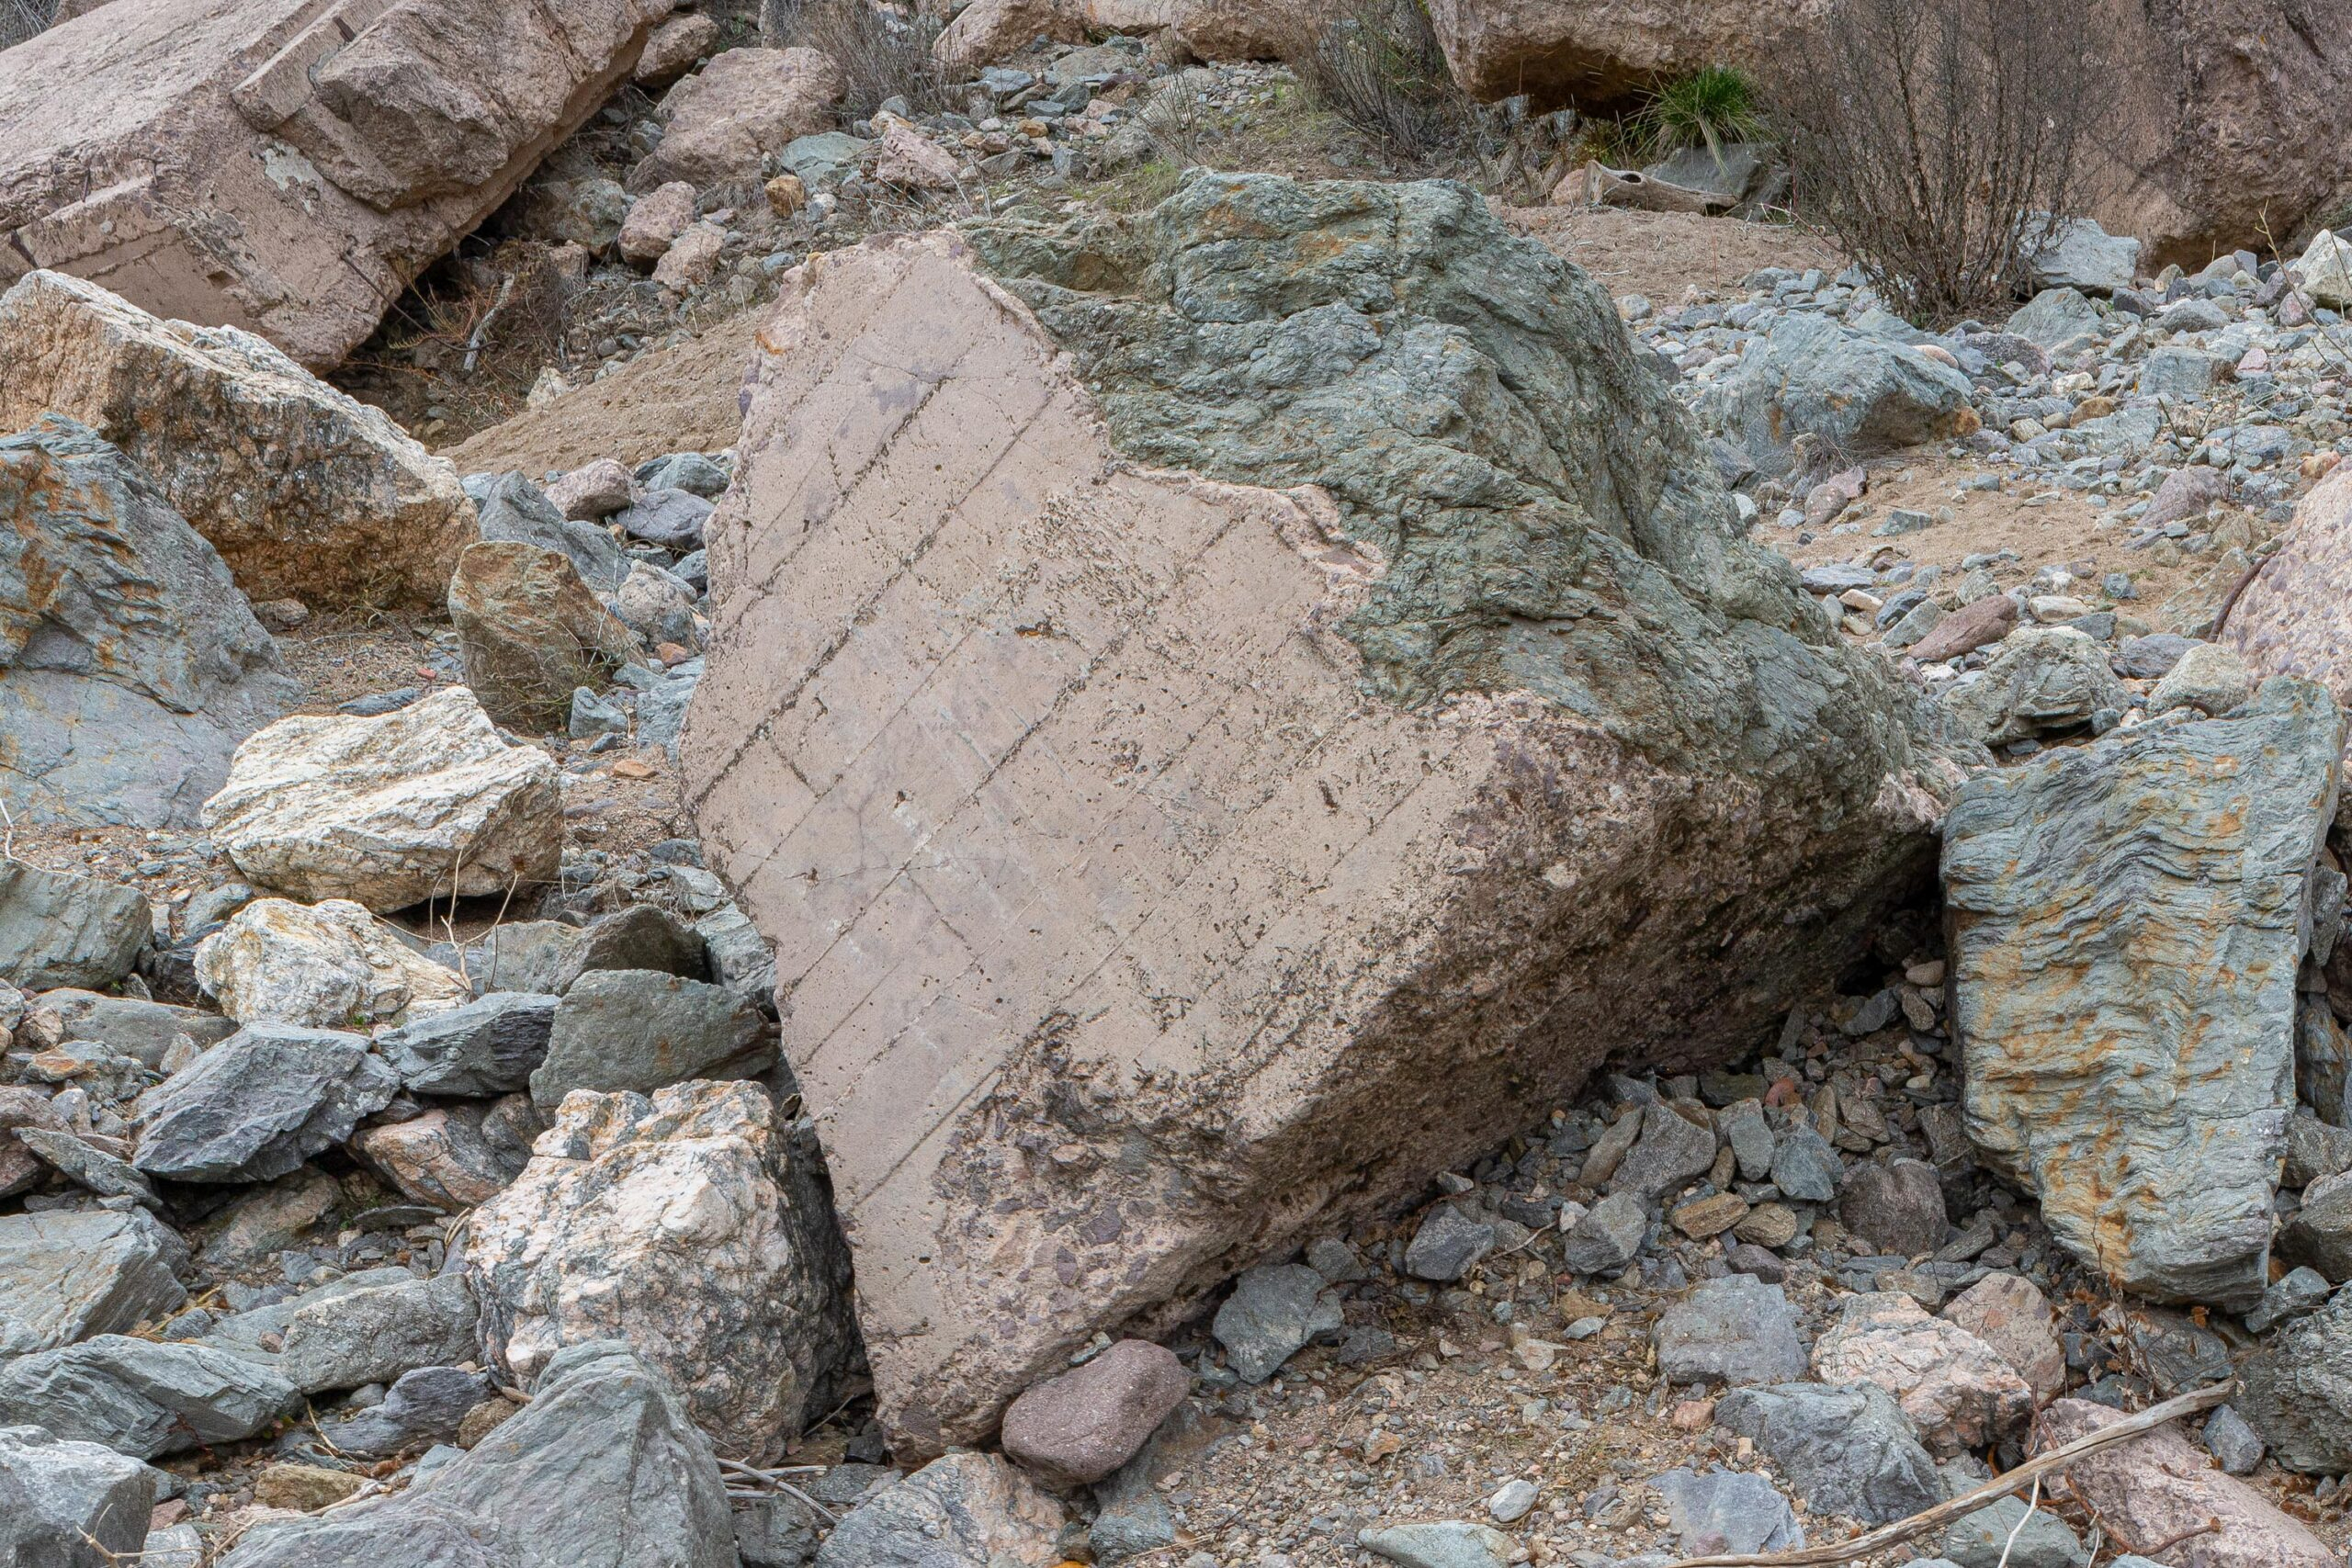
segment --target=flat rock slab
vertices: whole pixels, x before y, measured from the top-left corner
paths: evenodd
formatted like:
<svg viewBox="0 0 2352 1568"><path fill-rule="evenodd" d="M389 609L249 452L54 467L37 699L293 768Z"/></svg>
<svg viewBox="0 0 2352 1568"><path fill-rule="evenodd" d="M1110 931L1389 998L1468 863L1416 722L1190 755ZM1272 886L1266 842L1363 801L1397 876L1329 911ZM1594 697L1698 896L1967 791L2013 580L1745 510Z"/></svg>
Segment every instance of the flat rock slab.
<svg viewBox="0 0 2352 1568"><path fill-rule="evenodd" d="M394 6L366 0L110 0L104 19L51 28L0 58L0 280L45 266L95 279L155 311L263 333L306 367L328 367L366 339L406 284L503 203L547 151L595 111L634 68L649 31L673 9L670 0L575 0L523 7L440 0Z"/></svg>
<svg viewBox="0 0 2352 1568"><path fill-rule="evenodd" d="M986 1438L1005 1404L1102 1329L1149 1332L1247 1264L1412 1189L1583 1082L1602 1044L1696 1067L1748 1047L1791 1001L1763 976L1820 972L1864 938L1864 908L1912 877L1929 798L1886 677L1837 649L1787 571L1741 543L1684 418L1634 363L1608 299L1583 275L1514 240L1453 188L1196 176L1142 232L1193 233L1172 296L1084 295L1044 276L997 285L949 235L877 243L795 271L763 337L735 486L708 528L716 637L681 752L709 862L773 943L786 1053L820 1127L852 1245L882 1416L904 1453ZM1149 258L1015 227L988 242L1000 259L1086 283L1139 278ZM1506 576L1549 585L1517 610L1467 581L1449 539L1517 562ZM1251 451L1236 403L1280 398L1284 434ZM1217 355L1197 395L1129 373ZM1444 399L1463 412L1428 442L1387 440ZM1524 400L1503 389L1505 361L1554 390ZM1394 533L1401 509L1428 502L1427 531ZM1663 644L1621 640L1655 615ZM1081 385L1067 341L1106 390Z"/></svg>
<svg viewBox="0 0 2352 1568"><path fill-rule="evenodd" d="M142 1459L251 1438L299 1407L298 1391L267 1360L198 1344L166 1344L107 1334L82 1343L0 1361L0 1425L26 1422L67 1438L89 1441Z"/></svg>
<svg viewBox="0 0 2352 1568"><path fill-rule="evenodd" d="M2098 1451L2072 1463L2062 1472L2066 1485L2089 1509L2115 1542L2150 1550L2208 1527L2184 1552L2165 1555L2199 1568L2334 1568L2339 1560L2309 1529L2276 1507L2259 1491L2213 1468L2210 1456L2175 1424ZM2039 1452L2064 1445L2122 1418L2121 1413L2083 1400L2064 1399L2052 1403L2034 1422L2033 1447Z"/></svg>
<svg viewBox="0 0 2352 1568"><path fill-rule="evenodd" d="M2304 907L2312 866L2335 807L2341 720L2327 691L2299 679L2272 679L2241 717L2145 725L2019 767L1977 774L1948 818L1943 864L1954 1001L1951 1022L1963 1055L1967 1131L1985 1164L2039 1196L2044 1217L2062 1244L2120 1286L2154 1300L2250 1306L2267 1284L2274 1191L2294 1089L2297 974L2306 942Z"/></svg>
<svg viewBox="0 0 2352 1568"><path fill-rule="evenodd" d="M187 1251L175 1235L143 1213L96 1210L0 1216L0 1359L56 1348L97 1335L124 1332L169 1314L187 1300L175 1272L187 1265Z"/></svg>
<svg viewBox="0 0 2352 1568"><path fill-rule="evenodd" d="M149 828L192 826L202 801L221 784L235 745L285 711L297 691L274 642L254 615L221 558L158 487L155 476L81 423L43 412L23 434L0 434L0 799L17 823L122 823ZM12 294L0 298L0 364L11 364L6 344Z"/></svg>

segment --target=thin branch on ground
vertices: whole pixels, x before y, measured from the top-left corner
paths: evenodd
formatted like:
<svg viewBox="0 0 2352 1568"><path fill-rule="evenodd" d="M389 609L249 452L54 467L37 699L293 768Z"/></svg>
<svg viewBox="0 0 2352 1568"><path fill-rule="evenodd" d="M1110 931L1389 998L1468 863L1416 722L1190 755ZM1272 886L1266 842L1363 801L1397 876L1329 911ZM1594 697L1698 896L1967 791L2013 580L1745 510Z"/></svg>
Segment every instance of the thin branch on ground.
<svg viewBox="0 0 2352 1568"><path fill-rule="evenodd" d="M2177 1418L2209 1410L2227 1401L2233 1385L2221 1382L2171 1399L2095 1431L2031 1460L2007 1473L1928 1510L1843 1542L1775 1553L1713 1555L1678 1560L1668 1568L1817 1568L1849 1562L1947 1526L1988 1506L2092 1452L2143 1435Z"/></svg>

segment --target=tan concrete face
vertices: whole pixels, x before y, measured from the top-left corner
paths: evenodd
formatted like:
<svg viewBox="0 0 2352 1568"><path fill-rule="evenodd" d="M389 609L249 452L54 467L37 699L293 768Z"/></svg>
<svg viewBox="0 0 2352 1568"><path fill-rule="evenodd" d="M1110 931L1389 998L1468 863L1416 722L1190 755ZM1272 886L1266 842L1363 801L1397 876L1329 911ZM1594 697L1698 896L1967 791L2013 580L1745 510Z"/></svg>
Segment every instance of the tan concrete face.
<svg viewBox="0 0 2352 1568"><path fill-rule="evenodd" d="M373 331L383 310L413 276L478 223L629 73L649 29L671 11L673 0L563 0L526 8L438 0L118 0L0 54L0 287L40 266L89 277L156 314L259 332L311 368L332 366Z"/></svg>
<svg viewBox="0 0 2352 1568"><path fill-rule="evenodd" d="M711 660L683 743L690 795L712 862L775 947L785 1042L820 1129L856 1262L861 1316L885 1418L908 1451L984 1437L1005 1402L1102 1325L1153 1326L1236 1269L1492 1145L1625 1045L1657 1062L1706 1058L1770 1021L1772 981L1708 980L1702 953L1747 941L1751 964L1838 916L1789 912L1764 891L1819 877L1822 851L1743 782L1668 779L1543 702L1503 694L1409 714L1364 694L1355 649L1334 630L1383 566L1340 533L1328 500L1123 467L1109 450L1087 393L1023 307L970 269L952 237L933 236L821 256L792 276L751 379L738 484L709 529L717 620ZM1759 913L1702 930L1705 913L1753 895Z"/></svg>

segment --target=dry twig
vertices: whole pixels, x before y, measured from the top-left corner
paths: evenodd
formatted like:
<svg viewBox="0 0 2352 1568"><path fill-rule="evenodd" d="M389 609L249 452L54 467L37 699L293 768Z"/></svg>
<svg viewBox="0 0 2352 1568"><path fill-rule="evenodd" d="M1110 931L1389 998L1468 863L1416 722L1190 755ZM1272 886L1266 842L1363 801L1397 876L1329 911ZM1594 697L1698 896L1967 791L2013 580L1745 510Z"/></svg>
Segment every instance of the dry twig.
<svg viewBox="0 0 2352 1568"><path fill-rule="evenodd" d="M2005 1474L1930 1509L1844 1542L1774 1553L1711 1555L1677 1561L1668 1568L1815 1568L1849 1562L1947 1526L1996 1502L2089 1453L2146 1433L2177 1418L2204 1411L2227 1401L2233 1385L2221 1383L2183 1394L2095 1431L2031 1460Z"/></svg>

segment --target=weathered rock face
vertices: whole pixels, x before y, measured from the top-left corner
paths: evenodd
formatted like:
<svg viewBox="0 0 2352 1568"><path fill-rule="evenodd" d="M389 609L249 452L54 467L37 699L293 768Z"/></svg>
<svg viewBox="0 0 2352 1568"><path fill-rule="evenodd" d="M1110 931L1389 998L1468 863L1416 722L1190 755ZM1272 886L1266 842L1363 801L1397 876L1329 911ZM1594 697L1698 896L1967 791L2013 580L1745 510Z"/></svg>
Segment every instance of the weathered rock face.
<svg viewBox="0 0 2352 1568"><path fill-rule="evenodd" d="M601 685L612 671L639 654L637 640L595 598L566 555L519 541L484 542L466 547L448 586L448 610L458 629L467 683L494 720L519 730L542 732L562 727L576 688Z"/></svg>
<svg viewBox="0 0 2352 1568"><path fill-rule="evenodd" d="M1336 1214L1384 1202L1581 1081L1612 1045L1654 1062L1702 1063L1754 1042L1789 1003L1773 977L1834 966L1918 861L1925 795L1901 698L1878 671L1836 649L1785 565L1743 545L1687 424L1632 356L1608 299L1577 271L1510 237L1464 189L1199 176L1132 230L1071 234L1004 226L975 238L1001 265L1102 286L1083 294L1035 276L1000 287L951 236L864 247L794 274L755 374L736 487L710 527L717 638L683 754L710 863L774 942L786 1047L825 1139L853 1247L884 1416L910 1449L983 1437L1005 1401L1101 1328L1143 1324Z"/></svg>
<svg viewBox="0 0 2352 1568"><path fill-rule="evenodd" d="M2340 467L2302 498L2282 544L2242 591L2219 633L2219 641L2240 651L2256 675L2295 674L2322 683L2342 702L2352 702L2352 467Z"/></svg>
<svg viewBox="0 0 2352 1568"><path fill-rule="evenodd" d="M176 1309L187 1298L175 1272L187 1263L186 1250L174 1234L143 1213L93 1211L0 1216L0 1359L62 1347L92 1336L127 1331Z"/></svg>
<svg viewBox="0 0 2352 1568"><path fill-rule="evenodd" d="M531 1404L424 1484L386 1499L361 1502L320 1517L267 1521L250 1530L221 1562L223 1568L731 1568L737 1561L725 1490L709 1438L697 1429L675 1387L626 1344L604 1341L572 1347L549 1362Z"/></svg>
<svg viewBox="0 0 2352 1568"><path fill-rule="evenodd" d="M764 158L798 137L824 130L833 124L833 106L844 90L840 68L826 55L812 49L734 49L716 56L701 72L680 82L664 97L660 109L667 130L659 145L631 170L628 185L634 190L650 192L670 181L699 186L762 180Z"/></svg>
<svg viewBox="0 0 2352 1568"><path fill-rule="evenodd" d="M567 1099L520 1178L474 1214L466 1264L481 1292L484 1342L518 1378L537 1377L564 1348L605 1337L624 1337L678 1383L696 1421L729 1450L759 1461L823 1412L853 1355L848 1270L814 1147L805 1134L781 1122L768 1092L753 1085L694 1083L644 1096L577 1092Z"/></svg>
<svg viewBox="0 0 2352 1568"><path fill-rule="evenodd" d="M57 27L0 56L0 280L44 266L95 279L155 312L261 333L306 366L330 367L373 332L384 310L415 276L498 207L554 144L594 112L635 65L648 31L672 10L670 0L561 0L536 6L481 6L463 0L115 0L104 16Z"/></svg>
<svg viewBox="0 0 2352 1568"><path fill-rule="evenodd" d="M1765 472L1781 473L1791 468L1790 446L1801 434L1820 436L1846 457L1858 457L1895 450L1937 438L1963 434L1978 428L1978 417L1969 405L1970 383L1957 369L1898 343L1815 317L1790 315L1751 343L1739 367L1709 395L1703 410Z"/></svg>
<svg viewBox="0 0 2352 1568"><path fill-rule="evenodd" d="M1430 0L1430 21L1459 82L1475 96L1490 100L1529 92L1548 104L1571 100L1587 108L1631 101L1657 82L1716 64L1757 64L1820 14L1824 0L1607 0L1598 5L1572 0Z"/></svg>
<svg viewBox="0 0 2352 1568"><path fill-rule="evenodd" d="M281 714L294 692L275 644L253 615L218 554L175 509L146 471L74 420L42 414L24 434L0 436L0 796L18 824L123 822L144 827L187 826L225 776L235 744ZM0 352L9 369L0 404L10 403L17 376L36 377ZM0 298L0 344L6 340L14 294Z"/></svg>
<svg viewBox="0 0 2352 1568"><path fill-rule="evenodd" d="M70 1439L99 1443L119 1452L145 1458L249 1438L267 1428L300 1404L295 1389L268 1361L199 1344L167 1344L112 1334L0 1362L0 1426L27 1423Z"/></svg>
<svg viewBox="0 0 2352 1568"><path fill-rule="evenodd" d="M158 1474L139 1461L93 1444L62 1440L35 1427L0 1427L0 1560L20 1564L47 1563L61 1568L106 1568L119 1557L137 1558L145 1543Z"/></svg>
<svg viewBox="0 0 2352 1568"><path fill-rule="evenodd" d="M308 907L279 899L260 899L242 909L223 929L198 944L194 964L199 983L228 1015L243 1023L268 1021L324 1028L388 1021L401 1022L460 1005L468 995L463 976L413 952L355 903L336 899Z"/></svg>
<svg viewBox="0 0 2352 1568"><path fill-rule="evenodd" d="M141 1171L187 1182L259 1181L288 1174L308 1158L348 1136L360 1118L383 1107L399 1089L399 1077L368 1049L364 1035L263 1022L240 1031L141 1098L142 1129L135 1162Z"/></svg>
<svg viewBox="0 0 2352 1568"><path fill-rule="evenodd" d="M2278 1509L2261 1492L2213 1468L2208 1455L2176 1426L2168 1426L2077 1460L2063 1472L2066 1485L2116 1539L2148 1546L2192 1536L2197 1544L2176 1559L2205 1568L2332 1568L2337 1558L2306 1526ZM2035 1421L2033 1448L2045 1452L2122 1419L2122 1414L2085 1400L2066 1399L2055 1402Z"/></svg>
<svg viewBox="0 0 2352 1568"><path fill-rule="evenodd" d="M86 424L144 468L164 495L219 552L241 589L254 601L293 596L307 603L429 604L438 601L459 547L474 534L474 517L452 466L428 453L387 416L314 378L268 342L243 331L161 320L96 284L56 272L37 271L0 296L0 359L12 372L0 387L0 426L17 427L51 410Z"/></svg>
<svg viewBox="0 0 2352 1568"><path fill-rule="evenodd" d="M923 1564L925 1568L1045 1568L1061 1557L1054 1543L1065 1516L1061 1505L996 1455L968 1452L942 1457L846 1514L815 1557L816 1568L854 1568Z"/></svg>
<svg viewBox="0 0 2352 1568"><path fill-rule="evenodd" d="M560 865L562 841L561 773L551 758L535 747L506 745L469 689L449 687L381 717L302 716L280 721L239 746L226 784L202 809L203 826L253 884L314 900L347 899L381 912L399 909L435 897L497 894L553 879Z"/></svg>
<svg viewBox="0 0 2352 1568"><path fill-rule="evenodd" d="M42 869L17 860L0 861L0 983L36 992L62 987L113 986L130 972L153 933L153 918L146 898L133 887Z"/></svg>
<svg viewBox="0 0 2352 1568"><path fill-rule="evenodd" d="M2274 678L2242 717L2147 725L2046 760L1973 778L1948 817L1943 863L1956 1037L1963 1053L1968 1132L1987 1165L2037 1193L2054 1235L2118 1284L2153 1299L2249 1306L2267 1282L2272 1195L2294 1093L2296 973L2308 940L2306 882L2335 805L2341 722L2332 697L2306 681Z"/></svg>

